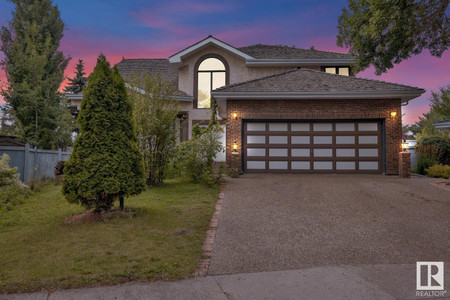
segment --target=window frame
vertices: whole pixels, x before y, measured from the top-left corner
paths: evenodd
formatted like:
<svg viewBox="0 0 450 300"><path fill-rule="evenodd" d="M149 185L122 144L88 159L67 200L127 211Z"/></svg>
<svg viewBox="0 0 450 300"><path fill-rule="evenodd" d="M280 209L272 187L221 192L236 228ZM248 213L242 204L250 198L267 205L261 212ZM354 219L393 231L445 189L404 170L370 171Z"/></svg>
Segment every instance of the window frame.
<svg viewBox="0 0 450 300"><path fill-rule="evenodd" d="M212 73L218 72L225 72L225 85L229 85L229 78L230 74L229 70L229 66L225 58L218 54L213 53L209 53L200 57L197 61L194 68L194 74L193 93L194 97L193 104L193 108L196 109L210 109L208 108L199 108L198 105L198 75L200 72L203 73L210 73L210 78L212 79ZM217 59L222 62L225 68L225 70L213 71L215 70L204 70L200 71L198 70L201 63L208 58L213 58ZM211 92L212 90L213 80L211 80L210 85L211 83Z"/></svg>
<svg viewBox="0 0 450 300"><path fill-rule="evenodd" d="M338 73L338 69L341 68L348 68L349 72L349 75L347 76L353 76L352 70L350 66L321 66L321 71L324 72L325 72L326 68L333 68L335 69L335 73L333 74L338 75L339 75ZM342 75L340 76L344 76L346 75Z"/></svg>

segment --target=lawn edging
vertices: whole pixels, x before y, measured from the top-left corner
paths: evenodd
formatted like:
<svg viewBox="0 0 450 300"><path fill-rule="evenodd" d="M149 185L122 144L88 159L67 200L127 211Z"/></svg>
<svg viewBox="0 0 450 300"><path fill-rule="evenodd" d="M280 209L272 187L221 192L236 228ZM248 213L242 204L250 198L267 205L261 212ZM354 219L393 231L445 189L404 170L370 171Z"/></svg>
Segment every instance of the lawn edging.
<svg viewBox="0 0 450 300"><path fill-rule="evenodd" d="M206 238L203 244L202 248L203 252L200 261L197 266L195 273L195 276L206 276L208 271L211 259L211 256L214 244L215 237L218 226L219 219L223 201L226 186L225 182L221 184L217 202L216 201L215 211L212 216Z"/></svg>

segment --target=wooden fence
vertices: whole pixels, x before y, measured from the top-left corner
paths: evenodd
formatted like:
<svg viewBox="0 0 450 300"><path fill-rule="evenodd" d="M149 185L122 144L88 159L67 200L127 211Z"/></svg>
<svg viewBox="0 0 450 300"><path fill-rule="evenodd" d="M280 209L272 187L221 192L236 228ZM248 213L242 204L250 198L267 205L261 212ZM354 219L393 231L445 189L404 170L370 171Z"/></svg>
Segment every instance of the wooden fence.
<svg viewBox="0 0 450 300"><path fill-rule="evenodd" d="M56 151L50 150L44 150L33 148L28 143L24 147L14 146L0 146L0 157L5 153L11 157L9 164L10 167L17 167L17 171L20 175L20 180L26 183L30 182L32 180L38 180L50 178L54 178L54 169L58 161L63 160L67 160L70 156L71 152L65 152L60 149Z"/></svg>

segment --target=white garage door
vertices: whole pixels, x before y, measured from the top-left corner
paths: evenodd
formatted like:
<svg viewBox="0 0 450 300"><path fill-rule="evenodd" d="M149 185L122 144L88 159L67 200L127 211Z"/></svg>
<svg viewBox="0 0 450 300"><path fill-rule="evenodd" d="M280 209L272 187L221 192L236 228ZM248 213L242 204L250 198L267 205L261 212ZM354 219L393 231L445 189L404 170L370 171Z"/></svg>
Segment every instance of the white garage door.
<svg viewBox="0 0 450 300"><path fill-rule="evenodd" d="M243 143L244 167L244 172L301 173L382 173L382 132L381 123L377 121L351 122L288 122L280 120L268 122L255 122L245 121L244 126L244 139Z"/></svg>

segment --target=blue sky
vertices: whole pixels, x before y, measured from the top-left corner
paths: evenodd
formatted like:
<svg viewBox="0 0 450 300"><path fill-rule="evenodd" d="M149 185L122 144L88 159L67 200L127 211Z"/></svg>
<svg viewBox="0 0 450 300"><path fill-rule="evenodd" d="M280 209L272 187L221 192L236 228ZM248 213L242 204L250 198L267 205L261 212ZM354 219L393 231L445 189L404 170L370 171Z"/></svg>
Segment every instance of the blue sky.
<svg viewBox="0 0 450 300"><path fill-rule="evenodd" d="M72 76L76 60L80 58L86 61L87 71L91 71L99 53L103 52L113 64L119 62L122 57L131 58L164 58L204 38L210 34L234 46L243 46L260 43L265 44L280 44L308 48L313 45L316 49L343 52L348 50L336 46L337 20L342 8L346 6L346 0L335 0L313 1L308 0L254 1L188 1L184 0L148 1L141 0L125 1L112 0L108 1L91 0L67 1L52 1L58 5L67 28L61 44L62 51L73 58L66 72L66 76ZM447 51L441 59L433 57L427 51L402 63L382 76L376 76L371 68L363 72L357 76L411 85L427 89L427 93L404 108L404 123L412 123L424 112L428 111L428 98L431 91L450 83L450 56ZM6 25L11 16L12 4L5 0L0 0L0 25ZM0 72L0 80L5 80L4 74Z"/></svg>

